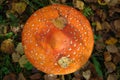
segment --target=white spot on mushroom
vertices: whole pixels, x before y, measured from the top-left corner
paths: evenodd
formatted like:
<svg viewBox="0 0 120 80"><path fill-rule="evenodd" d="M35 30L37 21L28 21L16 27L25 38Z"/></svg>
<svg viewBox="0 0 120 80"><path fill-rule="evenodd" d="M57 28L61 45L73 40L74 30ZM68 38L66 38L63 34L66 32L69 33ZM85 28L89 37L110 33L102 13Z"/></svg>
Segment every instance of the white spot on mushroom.
<svg viewBox="0 0 120 80"><path fill-rule="evenodd" d="M34 26L34 24L31 25Z"/></svg>
<svg viewBox="0 0 120 80"><path fill-rule="evenodd" d="M75 34L77 33L73 32L74 35L77 35Z"/></svg>
<svg viewBox="0 0 120 80"><path fill-rule="evenodd" d="M67 57L70 57L70 55L67 55Z"/></svg>
<svg viewBox="0 0 120 80"><path fill-rule="evenodd" d="M72 20L71 16L69 19Z"/></svg>
<svg viewBox="0 0 120 80"><path fill-rule="evenodd" d="M36 12L35 14L34 12L33 16L37 16Z"/></svg>
<svg viewBox="0 0 120 80"><path fill-rule="evenodd" d="M67 50L71 51L73 49L70 48Z"/></svg>
<svg viewBox="0 0 120 80"><path fill-rule="evenodd" d="M81 38L83 36L80 35L79 37Z"/></svg>
<svg viewBox="0 0 120 80"><path fill-rule="evenodd" d="M56 62L54 65L58 65Z"/></svg>
<svg viewBox="0 0 120 80"><path fill-rule="evenodd" d="M86 39L84 39L84 42L86 42Z"/></svg>
<svg viewBox="0 0 120 80"><path fill-rule="evenodd" d="M42 20L45 21L47 21L47 19Z"/></svg>
<svg viewBox="0 0 120 80"><path fill-rule="evenodd" d="M75 35L74 39L78 38L76 37Z"/></svg>
<svg viewBox="0 0 120 80"><path fill-rule="evenodd" d="M80 29L83 30L83 27Z"/></svg>
<svg viewBox="0 0 120 80"><path fill-rule="evenodd" d="M80 47L82 44L83 43L80 43Z"/></svg>
<svg viewBox="0 0 120 80"><path fill-rule="evenodd" d="M32 43L34 41L30 40L29 43Z"/></svg>
<svg viewBox="0 0 120 80"><path fill-rule="evenodd" d="M83 24L84 28L85 27L87 26Z"/></svg>
<svg viewBox="0 0 120 80"><path fill-rule="evenodd" d="M78 47L77 50L78 52L80 49L80 47Z"/></svg>
<svg viewBox="0 0 120 80"><path fill-rule="evenodd" d="M30 34L31 33L26 34L29 36Z"/></svg>
<svg viewBox="0 0 120 80"><path fill-rule="evenodd" d="M71 34L73 33L71 32L70 32Z"/></svg>
<svg viewBox="0 0 120 80"><path fill-rule="evenodd" d="M79 20L75 21L78 22L79 22Z"/></svg>
<svg viewBox="0 0 120 80"><path fill-rule="evenodd" d="M30 53L33 53L33 51L30 51Z"/></svg>
<svg viewBox="0 0 120 80"><path fill-rule="evenodd" d="M82 48L85 49L85 47Z"/></svg>
<svg viewBox="0 0 120 80"><path fill-rule="evenodd" d="M41 22L40 18L38 21Z"/></svg>
<svg viewBox="0 0 120 80"><path fill-rule="evenodd" d="M74 61L75 59L76 58L71 59Z"/></svg>
<svg viewBox="0 0 120 80"><path fill-rule="evenodd" d="M43 62L40 62L41 65L43 65Z"/></svg>
<svg viewBox="0 0 120 80"><path fill-rule="evenodd" d="M67 16L69 15L65 15L65 18L69 17Z"/></svg>
<svg viewBox="0 0 120 80"><path fill-rule="evenodd" d="M73 26L70 27L73 28Z"/></svg>
<svg viewBox="0 0 120 80"><path fill-rule="evenodd" d="M80 26L81 26L81 24L77 24Z"/></svg>
<svg viewBox="0 0 120 80"><path fill-rule="evenodd" d="M74 42L70 41L70 45L71 44Z"/></svg>
<svg viewBox="0 0 120 80"><path fill-rule="evenodd" d="M38 53L35 53L36 56L38 56Z"/></svg>
<svg viewBox="0 0 120 80"><path fill-rule="evenodd" d="M79 39L74 40L77 42L78 40Z"/></svg>
<svg viewBox="0 0 120 80"><path fill-rule="evenodd" d="M75 47L76 47L76 44L72 45Z"/></svg>
<svg viewBox="0 0 120 80"><path fill-rule="evenodd" d="M84 34L87 34L87 32L84 32Z"/></svg>
<svg viewBox="0 0 120 80"><path fill-rule="evenodd" d="M37 46L38 46L38 44L34 45Z"/></svg>
<svg viewBox="0 0 120 80"><path fill-rule="evenodd" d="M79 30L75 29L76 32Z"/></svg>
<svg viewBox="0 0 120 80"><path fill-rule="evenodd" d="M73 52L74 56L76 53L77 52Z"/></svg>

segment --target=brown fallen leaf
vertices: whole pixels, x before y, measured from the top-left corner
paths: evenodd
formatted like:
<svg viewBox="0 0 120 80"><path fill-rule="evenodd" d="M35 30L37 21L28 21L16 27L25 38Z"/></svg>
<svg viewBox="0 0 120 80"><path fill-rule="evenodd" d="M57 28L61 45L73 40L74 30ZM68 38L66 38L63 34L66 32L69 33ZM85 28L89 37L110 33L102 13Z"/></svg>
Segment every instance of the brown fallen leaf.
<svg viewBox="0 0 120 80"><path fill-rule="evenodd" d="M4 1L5 0L0 0L0 6Z"/></svg>
<svg viewBox="0 0 120 80"><path fill-rule="evenodd" d="M111 26L107 21L103 21L105 22L101 22L103 23L101 24L103 28L104 29L108 32L111 28Z"/></svg>
<svg viewBox="0 0 120 80"><path fill-rule="evenodd" d="M109 11L107 12L109 12L109 16L112 17L113 17L116 12L119 13L120 13L120 8L115 6L111 7L110 7ZM117 17L117 19L118 19L118 18Z"/></svg>
<svg viewBox="0 0 120 80"><path fill-rule="evenodd" d="M96 45L95 49L98 51L100 51L105 48L105 43L104 45L103 37L102 37L98 40L97 40L95 45Z"/></svg>
<svg viewBox="0 0 120 80"><path fill-rule="evenodd" d="M104 0L107 4L112 0Z"/></svg>
<svg viewBox="0 0 120 80"><path fill-rule="evenodd" d="M57 79L57 75L46 75L48 74L44 75L44 79L47 80L56 80Z"/></svg>
<svg viewBox="0 0 120 80"><path fill-rule="evenodd" d="M83 10L84 8L84 2L80 0L73 0L73 3L74 7L80 9L78 10Z"/></svg>
<svg viewBox="0 0 120 80"><path fill-rule="evenodd" d="M111 37L104 42L109 45L113 45L117 43L118 41L116 38L112 37Z"/></svg>
<svg viewBox="0 0 120 80"><path fill-rule="evenodd" d="M89 79L90 80L104 80L104 79L97 76L95 76Z"/></svg>
<svg viewBox="0 0 120 80"><path fill-rule="evenodd" d="M118 48L114 45L107 45L106 47L107 51L113 53L117 53L118 52Z"/></svg>
<svg viewBox="0 0 120 80"><path fill-rule="evenodd" d="M92 70L91 73L90 79L88 80L103 80L103 78L98 75L96 71L95 66L93 65L94 64L89 61L87 64L86 66L85 64L84 70L82 72L86 71L87 70ZM83 76L79 79L84 80L83 77ZM81 67L81 69L82 69L82 68ZM81 74L82 76L82 73Z"/></svg>
<svg viewBox="0 0 120 80"><path fill-rule="evenodd" d="M104 10L100 9L96 9L96 15L100 17L99 18L102 19L100 21L104 22L106 20L107 16L106 12ZM98 20L99 20L100 19L98 19ZM103 28L102 27L102 29L103 29Z"/></svg>
<svg viewBox="0 0 120 80"><path fill-rule="evenodd" d="M104 58L105 62L107 62L112 60L112 54L111 56L110 52L104 52Z"/></svg>
<svg viewBox="0 0 120 80"><path fill-rule="evenodd" d="M120 37L120 19L118 19L114 21L114 25L116 33L116 36L119 37Z"/></svg>
<svg viewBox="0 0 120 80"><path fill-rule="evenodd" d="M67 0L60 0L61 3L65 3Z"/></svg>
<svg viewBox="0 0 120 80"><path fill-rule="evenodd" d="M107 5L110 6L114 6L119 3L117 2L120 0L110 0Z"/></svg>
<svg viewBox="0 0 120 80"><path fill-rule="evenodd" d="M18 2L16 3L12 3L12 10L18 12L16 13L21 14L25 11L27 4L24 2Z"/></svg>
<svg viewBox="0 0 120 80"><path fill-rule="evenodd" d="M33 80L40 80L41 76L40 73L36 73L32 75L31 74L30 79Z"/></svg>
<svg viewBox="0 0 120 80"><path fill-rule="evenodd" d="M119 13L120 13L120 8L118 7L114 7L116 8L112 11Z"/></svg>
<svg viewBox="0 0 120 80"><path fill-rule="evenodd" d="M91 71L89 70L87 70L82 73L83 77L87 80L89 80L91 76Z"/></svg>
<svg viewBox="0 0 120 80"><path fill-rule="evenodd" d="M116 55L114 55L113 59L113 63L117 65L120 61L120 56Z"/></svg>
<svg viewBox="0 0 120 80"><path fill-rule="evenodd" d="M18 62L20 58L20 54L19 53L15 53L15 51L12 55L12 58L13 62Z"/></svg>
<svg viewBox="0 0 120 80"><path fill-rule="evenodd" d="M103 29L101 23L98 21L96 21L96 31L99 31Z"/></svg>
<svg viewBox="0 0 120 80"><path fill-rule="evenodd" d="M9 74L4 76L3 80L17 80L16 77L17 76L13 73L9 73Z"/></svg>
<svg viewBox="0 0 120 80"><path fill-rule="evenodd" d="M107 72L110 73L112 73L114 70L115 72L116 66L113 62L104 62L106 69L107 67Z"/></svg>
<svg viewBox="0 0 120 80"><path fill-rule="evenodd" d="M75 77L76 78L78 79L82 76L81 75L79 71L78 69L77 71L73 73Z"/></svg>
<svg viewBox="0 0 120 80"><path fill-rule="evenodd" d="M103 51L101 50L105 48L105 44L103 43L98 43L97 41L96 46L97 47L95 47L97 51Z"/></svg>
<svg viewBox="0 0 120 80"><path fill-rule="evenodd" d="M92 10L94 10L98 9L96 5L92 4L90 5Z"/></svg>
<svg viewBox="0 0 120 80"><path fill-rule="evenodd" d="M24 52L23 47L21 42L19 43L18 44L15 50L16 50L16 52L22 55Z"/></svg>
<svg viewBox="0 0 120 80"><path fill-rule="evenodd" d="M33 73L38 73L40 71L36 68L34 66L31 72L31 73L35 74Z"/></svg>
<svg viewBox="0 0 120 80"><path fill-rule="evenodd" d="M1 51L5 53L9 53L10 54L14 52L14 45L12 39L6 39L8 40L4 40L1 44Z"/></svg>
<svg viewBox="0 0 120 80"><path fill-rule="evenodd" d="M11 31L15 33L16 34L21 31L21 28L19 27L15 27L11 26Z"/></svg>
<svg viewBox="0 0 120 80"><path fill-rule="evenodd" d="M23 55L19 60L20 67L22 67L23 69L24 66L28 61L25 55Z"/></svg>
<svg viewBox="0 0 120 80"><path fill-rule="evenodd" d="M87 3L97 3L97 0L83 0Z"/></svg>
<svg viewBox="0 0 120 80"><path fill-rule="evenodd" d="M18 79L16 80L26 80L26 79L23 74L24 73L19 73Z"/></svg>
<svg viewBox="0 0 120 80"><path fill-rule="evenodd" d="M107 80L118 80L117 77L117 75L113 74L109 74L107 78Z"/></svg>
<svg viewBox="0 0 120 80"><path fill-rule="evenodd" d="M10 14L15 14L13 15L17 17L18 15L17 16L13 10L7 10L6 13L6 17L9 18L10 18Z"/></svg>
<svg viewBox="0 0 120 80"><path fill-rule="evenodd" d="M81 80L79 77L79 79L74 77L73 76L72 80Z"/></svg>

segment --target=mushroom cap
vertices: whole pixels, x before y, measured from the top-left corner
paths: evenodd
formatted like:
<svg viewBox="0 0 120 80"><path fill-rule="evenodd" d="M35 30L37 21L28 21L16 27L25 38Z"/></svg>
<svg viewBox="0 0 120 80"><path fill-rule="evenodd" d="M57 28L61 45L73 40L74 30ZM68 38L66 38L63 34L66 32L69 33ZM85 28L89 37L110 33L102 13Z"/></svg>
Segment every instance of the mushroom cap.
<svg viewBox="0 0 120 80"><path fill-rule="evenodd" d="M81 12L71 7L64 5L58 4L54 4L40 9L33 13L29 19L27 21L23 29L22 36L22 42L24 49L26 55L29 61L39 70L44 72L48 74L52 74L59 75L68 74L74 72L82 67L88 60L92 52L94 43L93 34L90 24L86 17L81 14ZM60 18L62 17L63 19Z"/></svg>

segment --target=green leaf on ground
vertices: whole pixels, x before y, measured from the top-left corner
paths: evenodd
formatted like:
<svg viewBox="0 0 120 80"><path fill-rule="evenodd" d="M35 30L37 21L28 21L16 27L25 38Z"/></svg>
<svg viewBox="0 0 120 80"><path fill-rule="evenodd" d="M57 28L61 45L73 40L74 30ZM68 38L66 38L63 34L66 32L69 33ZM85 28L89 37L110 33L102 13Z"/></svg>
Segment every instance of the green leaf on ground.
<svg viewBox="0 0 120 80"><path fill-rule="evenodd" d="M87 17L91 16L92 14L93 16L93 12L91 8L89 7L85 7L83 10L83 14Z"/></svg>
<svg viewBox="0 0 120 80"><path fill-rule="evenodd" d="M2 73L6 75L6 74L10 73L9 69L6 67L4 67L1 69Z"/></svg>
<svg viewBox="0 0 120 80"><path fill-rule="evenodd" d="M102 37L99 35L94 35L94 40L96 41L100 39Z"/></svg>
<svg viewBox="0 0 120 80"><path fill-rule="evenodd" d="M5 37L7 38L11 38L12 37L14 33L12 32L8 32L10 33L6 33Z"/></svg>
<svg viewBox="0 0 120 80"><path fill-rule="evenodd" d="M18 26L19 19L13 14L11 14L13 13L9 14L10 24L12 26Z"/></svg>
<svg viewBox="0 0 120 80"><path fill-rule="evenodd" d="M28 61L25 65L24 63L24 68L28 70L32 70L33 69L33 65Z"/></svg>
<svg viewBox="0 0 120 80"><path fill-rule="evenodd" d="M91 58L95 67L96 71L100 77L103 77L103 72L102 74L101 66L98 60L97 60L95 56L91 56L93 57Z"/></svg>

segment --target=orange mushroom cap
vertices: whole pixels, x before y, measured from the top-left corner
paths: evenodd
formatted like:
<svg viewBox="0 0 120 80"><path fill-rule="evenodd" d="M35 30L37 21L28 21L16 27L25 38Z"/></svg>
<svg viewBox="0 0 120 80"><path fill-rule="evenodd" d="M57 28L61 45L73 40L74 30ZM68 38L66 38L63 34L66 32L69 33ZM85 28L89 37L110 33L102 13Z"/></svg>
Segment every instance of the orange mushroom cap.
<svg viewBox="0 0 120 80"><path fill-rule="evenodd" d="M85 64L88 60L91 54L93 47L94 43L93 34L91 27L88 20L83 16L80 12L73 8L65 5L58 4L54 4L40 9L38 10L34 13L32 15L28 20L25 25L23 29L22 36L22 42L24 47L25 53L29 61L39 70L49 74L54 74L59 75L68 74L73 72L77 70Z"/></svg>

